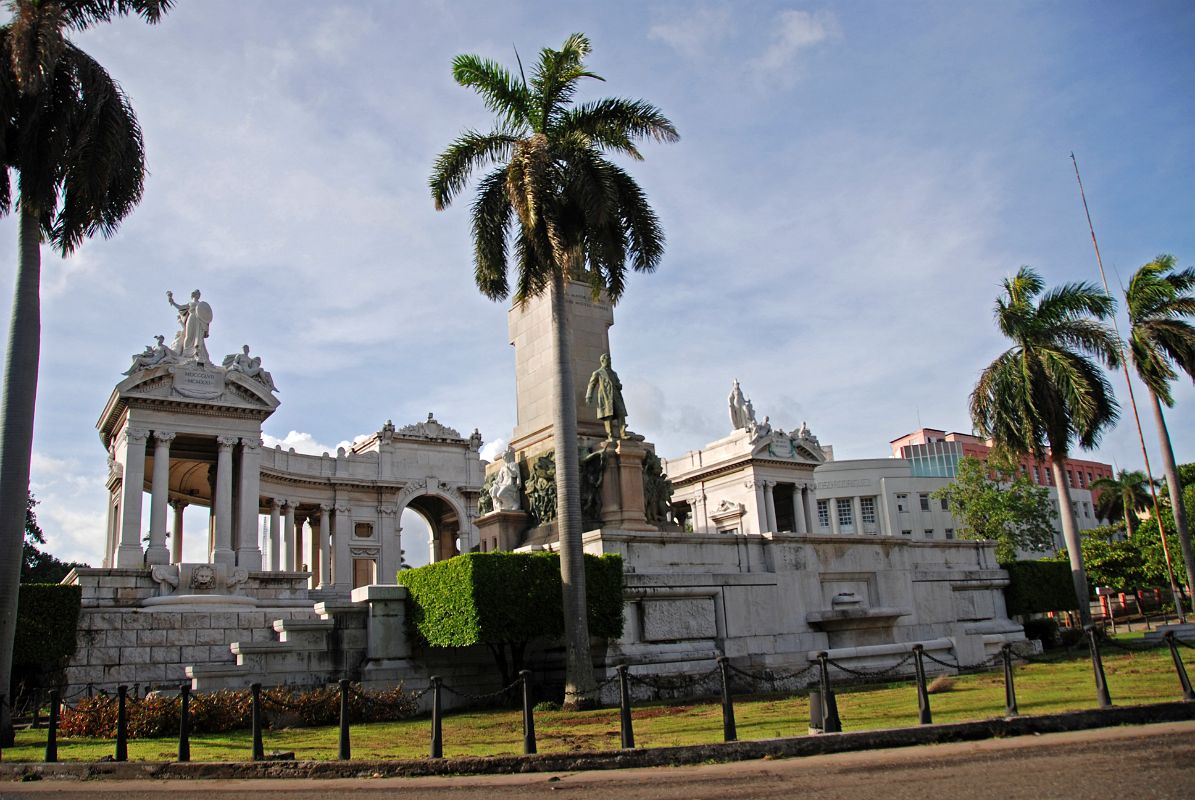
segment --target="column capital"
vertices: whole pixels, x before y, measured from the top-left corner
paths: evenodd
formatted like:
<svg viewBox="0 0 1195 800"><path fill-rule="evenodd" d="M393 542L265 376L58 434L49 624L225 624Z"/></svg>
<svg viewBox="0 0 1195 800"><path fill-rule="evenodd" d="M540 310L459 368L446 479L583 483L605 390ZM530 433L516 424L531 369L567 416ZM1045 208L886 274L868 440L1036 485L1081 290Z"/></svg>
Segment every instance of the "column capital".
<svg viewBox="0 0 1195 800"><path fill-rule="evenodd" d="M380 505L376 508L378 513L384 516L389 516L397 514L397 506L392 504L390 505Z"/></svg>
<svg viewBox="0 0 1195 800"><path fill-rule="evenodd" d="M147 429L135 428L130 427L125 429L124 433L124 437L126 441L132 444L144 443L148 438L150 433Z"/></svg>
<svg viewBox="0 0 1195 800"><path fill-rule="evenodd" d="M162 443L168 443L176 439L177 433L172 431L161 431L155 430L152 435L156 441Z"/></svg>
<svg viewBox="0 0 1195 800"><path fill-rule="evenodd" d="M169 505L173 508L177 510L184 509L191 504L186 501L178 499L169 499Z"/></svg>
<svg viewBox="0 0 1195 800"><path fill-rule="evenodd" d="M218 436L216 440L221 450L230 450L240 441L239 437L233 436Z"/></svg>
<svg viewBox="0 0 1195 800"><path fill-rule="evenodd" d="M325 513L333 510L333 504L327 503L320 503L319 506L320 511Z"/></svg>
<svg viewBox="0 0 1195 800"><path fill-rule="evenodd" d="M347 505L336 505L335 510L337 514L350 514L351 510L351 506Z"/></svg>
<svg viewBox="0 0 1195 800"><path fill-rule="evenodd" d="M263 446L263 440L259 438L240 438L240 444L247 450L254 451Z"/></svg>
<svg viewBox="0 0 1195 800"><path fill-rule="evenodd" d="M280 508L286 503L284 498L271 497L270 500L270 504L272 509L276 508Z"/></svg>

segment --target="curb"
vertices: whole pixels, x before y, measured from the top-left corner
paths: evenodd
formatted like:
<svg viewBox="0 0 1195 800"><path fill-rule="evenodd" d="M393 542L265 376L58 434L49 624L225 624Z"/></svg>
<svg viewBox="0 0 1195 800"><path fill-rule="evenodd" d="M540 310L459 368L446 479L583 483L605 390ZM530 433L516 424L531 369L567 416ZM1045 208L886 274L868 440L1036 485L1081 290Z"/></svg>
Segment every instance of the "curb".
<svg viewBox="0 0 1195 800"><path fill-rule="evenodd" d="M689 765L768 758L786 758L1073 731L1104 727L1195 720L1195 701L1095 709L1047 715L989 719L980 721L715 744L596 752L431 759L261 762L178 762L0 763L0 781L17 781L34 779L77 780L323 778L400 777L558 772Z"/></svg>

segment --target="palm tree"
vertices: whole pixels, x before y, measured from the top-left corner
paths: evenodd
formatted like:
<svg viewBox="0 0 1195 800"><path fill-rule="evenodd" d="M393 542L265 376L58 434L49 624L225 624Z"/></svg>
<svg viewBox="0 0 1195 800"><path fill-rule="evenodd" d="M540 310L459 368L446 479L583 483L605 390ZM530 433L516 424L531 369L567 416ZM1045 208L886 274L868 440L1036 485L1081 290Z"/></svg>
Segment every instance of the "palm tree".
<svg viewBox="0 0 1195 800"><path fill-rule="evenodd" d="M1195 380L1195 327L1187 319L1195 316L1195 269L1177 270L1173 255L1161 255L1140 268L1133 276L1125 293L1130 326L1129 342L1131 355L1138 375L1149 390L1157 425L1165 476L1169 489L1175 526L1179 537L1185 564L1188 588L1195 592L1195 557L1184 507L1182 485L1178 478L1177 469L1162 406L1173 407L1170 382L1178 377L1175 366Z"/></svg>
<svg viewBox="0 0 1195 800"><path fill-rule="evenodd" d="M970 398L970 410L975 430L994 441L997 450L1015 456L1030 454L1042 461L1047 450L1059 496L1059 512L1083 625L1090 625L1089 596L1078 532L1064 467L1073 442L1084 448L1094 448L1103 432L1114 424L1119 413L1112 389L1096 361L1115 367L1119 362L1116 335L1100 321L1112 315L1115 301L1090 283L1067 284L1044 292L1043 280L1032 268L1022 266L1016 275L1003 281L1005 295L997 300L995 314L998 329L1015 344L984 369Z"/></svg>
<svg viewBox="0 0 1195 800"><path fill-rule="evenodd" d="M653 272L663 253L663 233L643 191L629 174L606 158L608 151L641 160L637 140L677 141L675 126L655 107L642 101L610 98L574 105L574 97L581 79L602 79L583 64L592 47L584 34L572 34L558 50L543 48L528 82L520 61L518 74L475 54L455 57L452 76L461 85L475 90L498 119L492 132L465 131L438 157L429 183L437 210L445 209L464 188L472 172L487 165L494 168L482 177L472 209L475 279L478 290L494 301L512 296L517 305L546 293L550 300L554 346L553 429L556 457L557 512L565 619L566 705L589 705L596 691L589 648L578 475L577 425L565 298L566 281L581 281L616 303L625 288L626 265L639 272ZM513 233L514 291L508 276L508 252Z"/></svg>
<svg viewBox="0 0 1195 800"><path fill-rule="evenodd" d="M1124 517L1127 535L1132 537L1134 524L1138 519L1136 512L1148 507L1151 499L1146 487L1149 480L1143 471L1130 471L1121 469L1115 478L1101 478L1091 483L1089 488L1099 494L1096 504L1097 514L1102 518L1110 521L1118 517Z"/></svg>
<svg viewBox="0 0 1195 800"><path fill-rule="evenodd" d="M66 257L95 232L109 237L141 198L145 159L139 125L125 96L101 65L65 38L67 28L77 30L133 12L155 24L174 0L8 0L11 19L0 32L0 217L14 208L9 169L19 173L15 206L19 213L18 266L0 412L0 553L4 554L0 571L0 694L9 688L19 574L29 476L40 343L40 244L46 240ZM11 726L6 706L0 710L0 739L11 743Z"/></svg>

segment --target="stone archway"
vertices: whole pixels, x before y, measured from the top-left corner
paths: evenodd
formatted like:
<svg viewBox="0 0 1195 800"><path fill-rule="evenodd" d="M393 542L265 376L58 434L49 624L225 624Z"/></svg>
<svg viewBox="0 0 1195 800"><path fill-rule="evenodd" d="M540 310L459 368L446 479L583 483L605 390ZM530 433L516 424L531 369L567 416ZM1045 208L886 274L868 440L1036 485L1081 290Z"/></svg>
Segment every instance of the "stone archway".
<svg viewBox="0 0 1195 800"><path fill-rule="evenodd" d="M406 485L397 498L396 509L400 518L403 511L409 509L418 514L426 523L430 531L429 543L429 562L443 561L456 555L463 549L467 549L472 538L469 533L471 519L463 498L458 491L438 485L428 486L429 481L416 481Z"/></svg>

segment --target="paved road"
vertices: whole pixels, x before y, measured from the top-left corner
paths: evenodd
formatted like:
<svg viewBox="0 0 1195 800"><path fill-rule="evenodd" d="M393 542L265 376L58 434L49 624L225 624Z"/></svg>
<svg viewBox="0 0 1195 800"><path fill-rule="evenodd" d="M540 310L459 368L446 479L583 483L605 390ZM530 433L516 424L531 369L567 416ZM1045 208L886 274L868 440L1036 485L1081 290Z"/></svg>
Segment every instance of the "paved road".
<svg viewBox="0 0 1195 800"><path fill-rule="evenodd" d="M247 800L349 800L416 800L437 800L447 797L499 800L534 797L635 800L794 800L997 800L1110 797L1188 800L1195 796L1195 721L987 741L779 760L764 760L694 767L525 775L343 780L140 781L40 782L0 785L0 799L59 800Z"/></svg>

